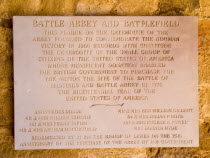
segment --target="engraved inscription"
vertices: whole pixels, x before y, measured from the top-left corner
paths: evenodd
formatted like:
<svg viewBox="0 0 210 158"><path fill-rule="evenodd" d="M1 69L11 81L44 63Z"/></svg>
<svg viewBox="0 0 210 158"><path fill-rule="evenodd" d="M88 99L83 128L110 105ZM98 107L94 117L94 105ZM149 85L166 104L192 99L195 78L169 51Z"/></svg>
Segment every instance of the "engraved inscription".
<svg viewBox="0 0 210 158"><path fill-rule="evenodd" d="M14 18L14 64L15 98L15 149L22 149L92 148L170 147L189 147L198 146L198 122L197 89L197 17L111 17L107 16L101 17L82 17L78 16L66 17L18 17Z"/></svg>

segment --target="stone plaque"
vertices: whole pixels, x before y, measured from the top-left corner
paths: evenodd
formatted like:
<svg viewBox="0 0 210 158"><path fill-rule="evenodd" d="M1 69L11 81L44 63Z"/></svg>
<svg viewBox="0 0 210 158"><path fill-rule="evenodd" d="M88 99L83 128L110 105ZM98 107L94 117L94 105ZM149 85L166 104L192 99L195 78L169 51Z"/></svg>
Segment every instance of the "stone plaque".
<svg viewBox="0 0 210 158"><path fill-rule="evenodd" d="M76 148L125 148L148 147L195 147L199 145L198 132L198 92L197 85L198 79L197 42L197 17L165 17L93 16L48 17L30 16L17 16L13 18L14 32L14 77L15 99L15 149L53 149Z"/></svg>

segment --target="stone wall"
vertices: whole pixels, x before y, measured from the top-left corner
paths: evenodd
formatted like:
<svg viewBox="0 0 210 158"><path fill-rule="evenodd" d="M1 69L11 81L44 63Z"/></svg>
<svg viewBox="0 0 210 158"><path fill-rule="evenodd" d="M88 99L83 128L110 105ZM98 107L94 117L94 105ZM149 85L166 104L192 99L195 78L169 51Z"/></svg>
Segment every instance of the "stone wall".
<svg viewBox="0 0 210 158"><path fill-rule="evenodd" d="M21 158L25 157L36 158L119 158L210 158L210 0L0 0L0 158ZM14 151L14 135L13 130L14 126L13 81L13 72L12 23L12 15L63 15L67 16L72 15L110 15L151 16L183 16L199 16L199 99L200 117L199 121L200 125L200 148L146 148L124 149L102 149L52 150L34 150Z"/></svg>

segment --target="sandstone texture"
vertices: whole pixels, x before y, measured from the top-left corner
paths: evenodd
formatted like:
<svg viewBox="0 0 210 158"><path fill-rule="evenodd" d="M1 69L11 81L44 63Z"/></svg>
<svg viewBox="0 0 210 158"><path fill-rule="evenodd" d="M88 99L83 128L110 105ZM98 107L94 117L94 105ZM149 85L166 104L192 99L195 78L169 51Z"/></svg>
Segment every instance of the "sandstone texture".
<svg viewBox="0 0 210 158"><path fill-rule="evenodd" d="M0 158L81 158L210 158L210 0L0 0ZM95 15L111 15L115 16L119 15L138 16L199 16L199 76L199 101L200 117L199 121L200 125L200 147L196 148L146 148L124 149L102 149L52 150L34 150L14 151L14 132L13 134L14 123L13 110L14 112L13 97L13 62L12 27L12 17L15 15L38 15L42 16L49 15L53 16L58 15L62 16L75 15Z"/></svg>

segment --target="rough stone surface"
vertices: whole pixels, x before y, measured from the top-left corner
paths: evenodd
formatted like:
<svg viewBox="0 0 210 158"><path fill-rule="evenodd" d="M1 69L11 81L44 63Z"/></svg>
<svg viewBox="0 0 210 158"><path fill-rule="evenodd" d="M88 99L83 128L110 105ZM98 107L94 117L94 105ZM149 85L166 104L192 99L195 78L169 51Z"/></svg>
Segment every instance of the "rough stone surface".
<svg viewBox="0 0 210 158"><path fill-rule="evenodd" d="M117 15L143 15L141 16L148 15L154 15L155 13L158 9L158 0L140 0L121 0L123 1L119 1L119 2L116 6L115 11Z"/></svg>
<svg viewBox="0 0 210 158"><path fill-rule="evenodd" d="M200 158L200 156L199 149L197 148L153 148L148 150L151 152L149 152L148 157L151 158Z"/></svg>
<svg viewBox="0 0 210 158"><path fill-rule="evenodd" d="M136 148L132 149L128 148L129 149L89 149L83 150L78 154L78 158L147 158L146 150L142 148Z"/></svg>
<svg viewBox="0 0 210 158"><path fill-rule="evenodd" d="M210 118L210 98L209 100L210 96L210 86L208 85L202 85L204 86L200 86L199 89L199 101L200 109L199 107L200 115L200 119Z"/></svg>
<svg viewBox="0 0 210 158"><path fill-rule="evenodd" d="M206 19L200 19L199 22L199 47L203 47L205 48L210 46L210 19L208 18L204 18Z"/></svg>
<svg viewBox="0 0 210 158"><path fill-rule="evenodd" d="M61 0L63 1L55 0L0 0L0 158L21 158L25 157L30 158L100 158L178 158L210 158L210 77L210 0ZM13 85L12 42L12 15L137 15L141 16L146 15L165 15L169 16L178 15L192 15L199 16L199 86L200 132L200 148L147 148L125 149L96 149L66 150L32 150L14 151L13 114L14 107L13 102Z"/></svg>
<svg viewBox="0 0 210 158"><path fill-rule="evenodd" d="M210 1L208 0L200 0L200 3L202 12L202 16L206 17L210 17Z"/></svg>
<svg viewBox="0 0 210 158"><path fill-rule="evenodd" d="M94 0L80 0L79 2L78 0L76 7L76 12L75 10L76 15L107 15L111 14L112 11L117 2L117 0L98 0L100 1Z"/></svg>
<svg viewBox="0 0 210 158"><path fill-rule="evenodd" d="M200 5L199 4L199 0L160 0L158 5L158 9L157 14L160 15L166 15L170 16L177 15L196 15L198 14L198 10Z"/></svg>
<svg viewBox="0 0 210 158"><path fill-rule="evenodd" d="M210 82L210 74L209 76L210 72L210 55L208 51L206 49L206 53L202 52L202 50L200 50L199 59L199 75L200 81L199 79L199 84L204 85L202 84L206 84L206 86L209 86Z"/></svg>

